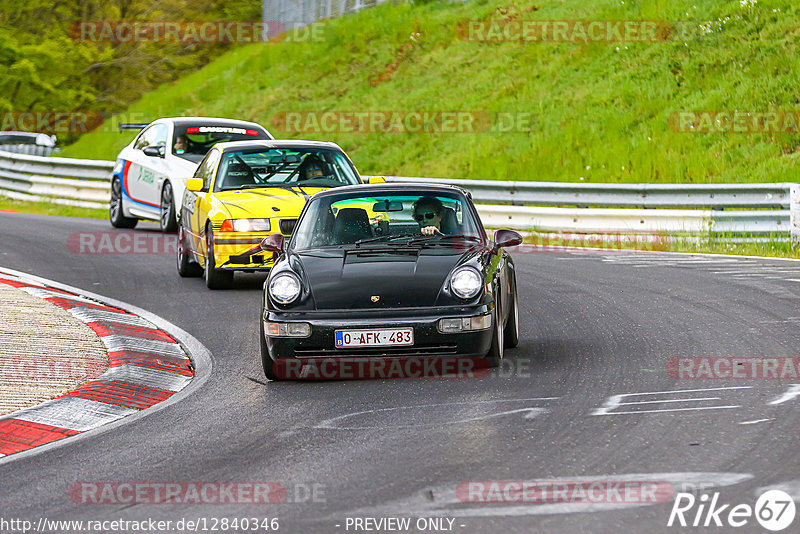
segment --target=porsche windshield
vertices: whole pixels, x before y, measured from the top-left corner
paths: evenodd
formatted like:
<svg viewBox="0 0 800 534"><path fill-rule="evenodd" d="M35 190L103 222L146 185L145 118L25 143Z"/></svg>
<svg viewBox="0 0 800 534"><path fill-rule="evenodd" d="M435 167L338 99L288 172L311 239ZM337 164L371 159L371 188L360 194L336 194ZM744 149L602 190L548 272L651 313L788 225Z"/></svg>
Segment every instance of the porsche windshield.
<svg viewBox="0 0 800 534"><path fill-rule="evenodd" d="M230 152L223 155L217 175L215 191L275 186L280 187L292 186L331 187L359 184L360 180L350 162L342 152L328 149L302 148L276 148L267 150L261 149Z"/></svg>
<svg viewBox="0 0 800 534"><path fill-rule="evenodd" d="M482 242L484 234L468 206L466 199L457 193L429 193L409 194L409 190L371 195L335 195L312 199L294 233L292 245L295 250L322 247L350 245L354 246L437 245L463 245L470 242Z"/></svg>

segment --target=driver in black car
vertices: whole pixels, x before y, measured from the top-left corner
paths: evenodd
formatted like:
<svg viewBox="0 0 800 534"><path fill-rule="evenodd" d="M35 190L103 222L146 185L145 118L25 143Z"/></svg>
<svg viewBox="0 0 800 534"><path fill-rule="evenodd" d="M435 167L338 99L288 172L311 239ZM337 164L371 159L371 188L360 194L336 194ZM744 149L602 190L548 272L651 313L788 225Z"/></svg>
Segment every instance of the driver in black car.
<svg viewBox="0 0 800 534"><path fill-rule="evenodd" d="M413 218L419 223L422 235L435 235L433 234L445 235L442 231L442 221L445 213L445 209L442 203L437 197L426 195L417 200L414 204L413 209Z"/></svg>

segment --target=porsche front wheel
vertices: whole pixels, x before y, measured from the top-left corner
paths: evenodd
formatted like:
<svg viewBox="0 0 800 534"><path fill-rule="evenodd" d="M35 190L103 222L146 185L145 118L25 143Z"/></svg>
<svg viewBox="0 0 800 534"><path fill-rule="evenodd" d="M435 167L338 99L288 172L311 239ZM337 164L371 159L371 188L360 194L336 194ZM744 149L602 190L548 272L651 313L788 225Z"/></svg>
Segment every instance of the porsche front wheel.
<svg viewBox="0 0 800 534"><path fill-rule="evenodd" d="M519 342L519 319L518 298L515 274L512 274L511 282L511 300L509 304L509 315L504 332L504 348L513 348L517 346Z"/></svg>
<svg viewBox="0 0 800 534"><path fill-rule="evenodd" d="M493 334L490 348L486 356L487 361L491 367L498 367L503 357L504 351L504 331L501 311L496 302L493 317Z"/></svg>
<svg viewBox="0 0 800 534"><path fill-rule="evenodd" d="M260 348L262 361L262 365L265 376L267 379L274 381L280 380L281 378L277 376L274 369L275 363L269 354L268 348L267 348L263 323L263 319L259 319L260 327ZM263 310L262 312L262 318L263 316Z"/></svg>

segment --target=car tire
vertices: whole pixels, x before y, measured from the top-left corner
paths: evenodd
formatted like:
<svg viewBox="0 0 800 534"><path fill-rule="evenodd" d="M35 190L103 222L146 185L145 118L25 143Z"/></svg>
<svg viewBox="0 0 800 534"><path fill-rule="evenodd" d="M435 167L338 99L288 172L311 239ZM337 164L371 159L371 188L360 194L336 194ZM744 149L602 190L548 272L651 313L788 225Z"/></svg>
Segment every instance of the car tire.
<svg viewBox="0 0 800 534"><path fill-rule="evenodd" d="M502 316L500 309L496 302L494 311L492 328L494 330L490 347L486 357L490 367L498 367L503 358L504 350L504 329L502 323Z"/></svg>
<svg viewBox="0 0 800 534"><path fill-rule="evenodd" d="M122 201L122 193L121 184L118 178L113 178L111 184L111 196L109 206L109 219L113 227L118 228L124 228L128 229L133 228L137 225L138 219L124 216Z"/></svg>
<svg viewBox="0 0 800 534"><path fill-rule="evenodd" d="M282 379L276 375L274 371L274 365L275 363L269 354L266 342L263 324L263 308L262 313L259 319L260 326L259 330L260 334L260 347L263 371L266 378L272 381L278 381Z"/></svg>
<svg viewBox="0 0 800 534"><path fill-rule="evenodd" d="M188 250L185 241L185 233L182 227L178 231L177 254L177 268L178 274L182 277L199 277L203 275L203 269L196 262L192 260L192 255Z"/></svg>
<svg viewBox="0 0 800 534"><path fill-rule="evenodd" d="M206 284L208 288L213 290L218 289L227 289L232 285L234 272L221 270L216 268L213 244L213 230L210 223L207 228L206 237L206 257L204 275Z"/></svg>
<svg viewBox="0 0 800 534"><path fill-rule="evenodd" d="M159 219L161 231L165 233L174 233L178 228L175 206L174 195L172 187L169 182L165 182L161 194L161 208L160 219Z"/></svg>
<svg viewBox="0 0 800 534"><path fill-rule="evenodd" d="M510 280L511 290L511 299L509 311L509 316L504 331L504 348L513 348L518 346L519 340L519 321L518 298L515 273L512 272L512 276Z"/></svg>

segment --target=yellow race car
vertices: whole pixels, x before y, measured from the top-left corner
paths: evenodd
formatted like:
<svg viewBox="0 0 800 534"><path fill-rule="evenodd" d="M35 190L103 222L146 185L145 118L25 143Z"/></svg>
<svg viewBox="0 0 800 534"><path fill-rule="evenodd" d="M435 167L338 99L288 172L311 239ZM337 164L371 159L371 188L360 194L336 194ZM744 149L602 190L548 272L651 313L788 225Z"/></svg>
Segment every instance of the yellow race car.
<svg viewBox="0 0 800 534"><path fill-rule="evenodd" d="M264 140L219 143L212 147L198 167L193 178L188 179L182 205L178 239L177 262L178 273L183 277L204 275L207 287L214 289L231 286L234 271L253 271L270 270L275 256L260 249L261 240L272 234L290 235L297 219L309 198L315 193L333 187L364 183L353 164L339 146L333 143L310 141L286 141Z"/></svg>

